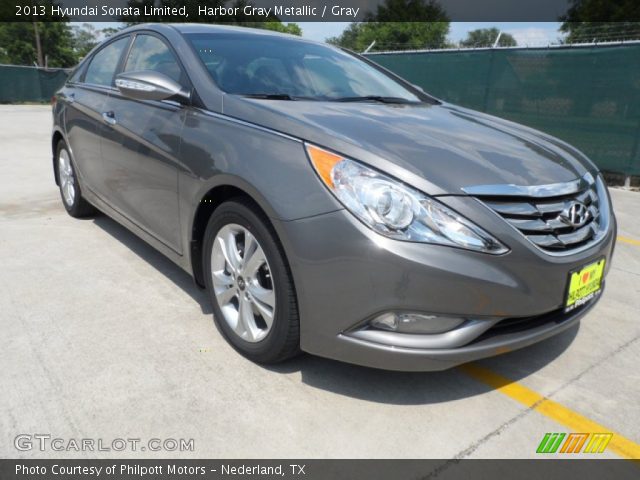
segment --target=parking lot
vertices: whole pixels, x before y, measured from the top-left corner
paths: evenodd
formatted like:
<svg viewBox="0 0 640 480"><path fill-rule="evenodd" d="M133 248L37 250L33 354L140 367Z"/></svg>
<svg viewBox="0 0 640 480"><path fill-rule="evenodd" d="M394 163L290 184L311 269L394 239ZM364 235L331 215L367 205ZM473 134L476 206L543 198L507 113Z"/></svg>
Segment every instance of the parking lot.
<svg viewBox="0 0 640 480"><path fill-rule="evenodd" d="M104 216L76 221L66 214L53 181L50 146L51 112L48 106L0 106L0 365L0 456L31 458L183 457L188 458L491 458L536 457L536 449L546 432L614 432L610 445L598 458L640 458L640 193L614 189L612 195L619 226L619 238L604 298L577 328L532 347L448 371L432 373L404 373L373 370L306 355L281 365L267 368L253 364L232 351L215 329L208 299L187 274L114 221ZM106 445L118 438L194 439L194 451L27 451L17 451L13 439L20 434L46 434L64 439L104 439Z"/></svg>

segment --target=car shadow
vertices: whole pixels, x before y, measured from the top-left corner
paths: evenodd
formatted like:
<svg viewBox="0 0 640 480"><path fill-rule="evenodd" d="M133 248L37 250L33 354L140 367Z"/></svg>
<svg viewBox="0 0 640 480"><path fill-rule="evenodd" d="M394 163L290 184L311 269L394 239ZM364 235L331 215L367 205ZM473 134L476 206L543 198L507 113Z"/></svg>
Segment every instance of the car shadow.
<svg viewBox="0 0 640 480"><path fill-rule="evenodd" d="M304 355L282 364L264 367L274 372L287 373L300 372L302 382L309 386L352 398L379 403L406 405L433 404L471 397L491 391L492 387L480 382L465 374L463 369L453 369L435 372L397 372L357 366L310 355ZM495 357L475 362L480 365L490 367L492 371L503 375L513 381L518 381L534 373L551 362L565 351L577 335L579 328L579 323L556 336L540 343Z"/></svg>
<svg viewBox="0 0 640 480"><path fill-rule="evenodd" d="M301 381L306 385L339 395L372 402L401 405L435 404L470 397L492 391L492 387L477 381L456 368L437 372L406 372L388 371L348 364L307 354L303 354L282 364L261 367L274 373L285 374L300 372ZM104 215L93 218L94 224L120 242L169 279L199 304L203 314L212 315L211 305L206 293L195 285L190 275L148 244L114 220ZM497 373L501 373L513 381L518 381L531 375L551 362L569 347L579 330L579 324L556 336L526 348L477 362L489 366Z"/></svg>
<svg viewBox="0 0 640 480"><path fill-rule="evenodd" d="M104 215L100 215L93 218L94 224L120 242L137 255L169 279L179 288L191 297L194 301L198 303L203 314L212 314L212 310L210 301L205 291L196 286L191 276L181 268L140 238L108 216Z"/></svg>

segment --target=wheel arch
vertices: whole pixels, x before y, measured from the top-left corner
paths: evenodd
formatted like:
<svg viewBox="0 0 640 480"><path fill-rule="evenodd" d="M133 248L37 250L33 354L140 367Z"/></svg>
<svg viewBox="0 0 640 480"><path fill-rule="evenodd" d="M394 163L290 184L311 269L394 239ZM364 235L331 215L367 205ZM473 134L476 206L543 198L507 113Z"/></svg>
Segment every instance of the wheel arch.
<svg viewBox="0 0 640 480"><path fill-rule="evenodd" d="M276 234L277 240L282 247L288 264L287 248L277 225L272 219L278 217L271 206L255 189L236 178L231 177L220 179L218 183L209 187L205 192L199 195L199 200L190 224L189 237L189 249L191 269L196 284L203 288L205 284L202 267L204 236L206 228L210 218L218 207L223 203L234 198L242 198L256 208Z"/></svg>
<svg viewBox="0 0 640 480"><path fill-rule="evenodd" d="M55 129L52 136L52 141L51 145L52 149L52 164L55 184L59 186L58 165L57 167L56 157L58 145L60 141L66 141L63 134L59 129Z"/></svg>

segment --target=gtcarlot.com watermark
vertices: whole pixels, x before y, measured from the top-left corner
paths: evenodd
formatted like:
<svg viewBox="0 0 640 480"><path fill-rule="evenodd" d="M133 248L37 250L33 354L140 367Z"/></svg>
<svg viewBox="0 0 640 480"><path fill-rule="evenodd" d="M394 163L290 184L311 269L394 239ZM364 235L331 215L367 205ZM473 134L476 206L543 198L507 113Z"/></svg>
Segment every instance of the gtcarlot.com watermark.
<svg viewBox="0 0 640 480"><path fill-rule="evenodd" d="M110 440L105 440L101 438L65 438L55 437L49 434L20 434L15 437L14 442L15 448L20 451L33 451L84 452L121 452L125 451L140 452L150 451L155 452L184 452L194 451L195 447L194 439L181 439L168 438L164 439L154 438L146 440L139 438L117 438Z"/></svg>

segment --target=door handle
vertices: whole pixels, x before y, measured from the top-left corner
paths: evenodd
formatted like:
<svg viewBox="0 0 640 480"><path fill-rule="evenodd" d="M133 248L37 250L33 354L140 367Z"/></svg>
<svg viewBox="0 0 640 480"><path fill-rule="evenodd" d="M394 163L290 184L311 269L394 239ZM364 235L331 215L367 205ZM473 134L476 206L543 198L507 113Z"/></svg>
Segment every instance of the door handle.
<svg viewBox="0 0 640 480"><path fill-rule="evenodd" d="M115 117L115 113L112 111L107 111L109 112L104 112L102 113L102 117L105 122L110 125L114 125L118 122L117 121Z"/></svg>
<svg viewBox="0 0 640 480"><path fill-rule="evenodd" d="M68 95L67 98L68 103L74 103L75 101L75 93L72 93Z"/></svg>

